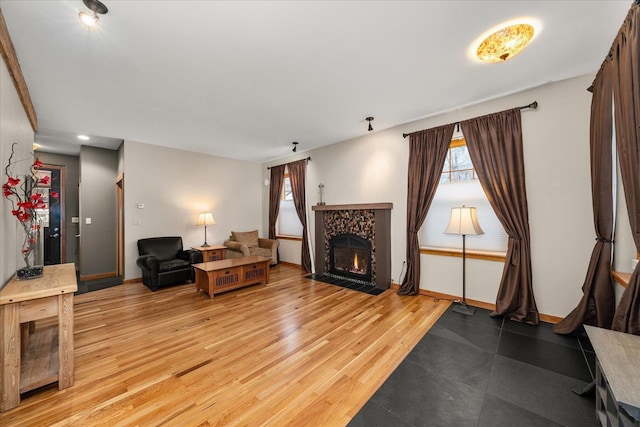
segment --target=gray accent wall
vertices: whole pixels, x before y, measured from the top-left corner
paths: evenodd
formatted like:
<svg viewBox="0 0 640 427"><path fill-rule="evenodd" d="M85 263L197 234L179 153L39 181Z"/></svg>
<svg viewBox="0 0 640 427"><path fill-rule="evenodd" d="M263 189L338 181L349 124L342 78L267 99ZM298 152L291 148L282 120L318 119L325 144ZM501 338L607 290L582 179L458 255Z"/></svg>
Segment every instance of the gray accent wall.
<svg viewBox="0 0 640 427"><path fill-rule="evenodd" d="M16 174L23 174L27 172L32 158L32 149L34 138L34 133L16 91L12 80L6 67L4 59L0 58L0 160L2 179L2 183L7 182L4 173L4 168L7 164L11 153L11 147L14 142L19 143L16 147L16 155L15 159L28 160L17 164L15 170ZM0 195L0 289L15 275L17 248L16 234L17 224L16 219L11 214L11 204L5 198Z"/></svg>
<svg viewBox="0 0 640 427"><path fill-rule="evenodd" d="M117 241L116 237L117 217L116 182L118 167L118 151L86 146L82 146L80 153L80 277L114 273L117 271Z"/></svg>
<svg viewBox="0 0 640 427"><path fill-rule="evenodd" d="M75 236L80 234L79 223L73 223L71 218L79 216L79 157L75 156L41 152L37 152L37 157L45 164L65 167L65 249L65 263L74 263L77 270L79 267L78 257L79 253L79 238Z"/></svg>

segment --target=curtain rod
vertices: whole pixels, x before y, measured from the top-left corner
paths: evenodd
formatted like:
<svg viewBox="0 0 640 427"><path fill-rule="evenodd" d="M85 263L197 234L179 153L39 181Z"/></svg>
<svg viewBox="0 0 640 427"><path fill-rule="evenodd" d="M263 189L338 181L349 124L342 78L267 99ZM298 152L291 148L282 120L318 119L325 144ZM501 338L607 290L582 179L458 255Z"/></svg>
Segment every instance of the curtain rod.
<svg viewBox="0 0 640 427"><path fill-rule="evenodd" d="M533 101L533 102L527 105L519 107L521 111L522 110L527 109L532 108L530 109L535 109L539 106L538 105L537 101ZM416 132L408 133L403 133L403 138L407 138L405 137L412 135L413 133L422 132L420 131L414 131ZM459 127L460 122L455 122L454 125L458 125Z"/></svg>
<svg viewBox="0 0 640 427"><path fill-rule="evenodd" d="M631 9L635 6L640 6L640 0L634 0L628 13L616 36L613 41L609 53L605 57L599 71L596 74L596 79L600 71L604 67L607 60L612 60L613 56L614 45L619 36L623 29L626 21L631 13ZM593 93L594 89L593 82L586 90L589 92ZM595 83L595 78L594 81Z"/></svg>
<svg viewBox="0 0 640 427"><path fill-rule="evenodd" d="M307 163L309 163L307 162L311 160L311 157L307 157L307 158L301 160L305 160ZM271 169L272 167L281 166L283 165L275 165L273 166L267 167L267 170ZM294 163L292 162L290 162L285 164L284 165L291 163Z"/></svg>

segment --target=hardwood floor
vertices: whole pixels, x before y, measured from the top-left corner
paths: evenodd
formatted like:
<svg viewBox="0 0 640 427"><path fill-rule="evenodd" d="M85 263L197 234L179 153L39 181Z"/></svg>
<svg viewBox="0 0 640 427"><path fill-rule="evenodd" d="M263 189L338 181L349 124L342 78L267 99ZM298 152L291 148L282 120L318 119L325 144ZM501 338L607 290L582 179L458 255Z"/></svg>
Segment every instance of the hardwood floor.
<svg viewBox="0 0 640 427"><path fill-rule="evenodd" d="M400 297L392 290L374 296L302 278L299 269L284 264L271 268L270 284L253 286L220 294L211 299L204 293L196 293L194 285L174 286L153 293L140 283L128 284L75 296L75 385L60 392L55 384L24 395L20 406L0 415L0 425L77 425L202 426L225 425L306 425L341 426L347 424L446 309L450 303L424 296Z"/></svg>

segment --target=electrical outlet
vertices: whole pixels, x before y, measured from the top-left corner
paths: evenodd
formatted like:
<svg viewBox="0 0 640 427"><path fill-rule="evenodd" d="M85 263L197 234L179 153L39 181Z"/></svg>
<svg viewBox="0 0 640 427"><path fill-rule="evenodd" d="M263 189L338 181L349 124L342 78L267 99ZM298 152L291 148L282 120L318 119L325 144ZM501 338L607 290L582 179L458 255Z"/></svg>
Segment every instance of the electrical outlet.
<svg viewBox="0 0 640 427"><path fill-rule="evenodd" d="M144 203L138 203L137 206L138 209L144 209L145 207Z"/></svg>
<svg viewBox="0 0 640 427"><path fill-rule="evenodd" d="M90 218L86 218L85 221L86 224L92 224L92 219Z"/></svg>

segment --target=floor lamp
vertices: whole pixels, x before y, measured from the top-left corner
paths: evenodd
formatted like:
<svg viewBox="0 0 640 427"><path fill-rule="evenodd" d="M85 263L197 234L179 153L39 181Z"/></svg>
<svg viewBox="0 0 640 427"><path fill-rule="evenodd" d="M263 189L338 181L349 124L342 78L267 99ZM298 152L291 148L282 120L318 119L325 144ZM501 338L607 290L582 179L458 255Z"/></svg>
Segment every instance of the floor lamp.
<svg viewBox="0 0 640 427"><path fill-rule="evenodd" d="M466 302L466 290L465 286L466 276L466 235L480 235L484 233L477 221L476 207L463 207L455 207L451 209L451 215L449 223L444 233L449 234L462 235L463 281L463 294L462 301L454 307L453 311L458 313L473 316L476 310L468 306Z"/></svg>
<svg viewBox="0 0 640 427"><path fill-rule="evenodd" d="M196 225L201 226L199 225L204 225L205 231L205 240L203 245L200 246L204 247L208 247L210 246L207 242L207 238L206 233L207 225L215 225L216 223L215 219L213 218L212 213L208 212L204 213L201 213L198 218L197 223Z"/></svg>

